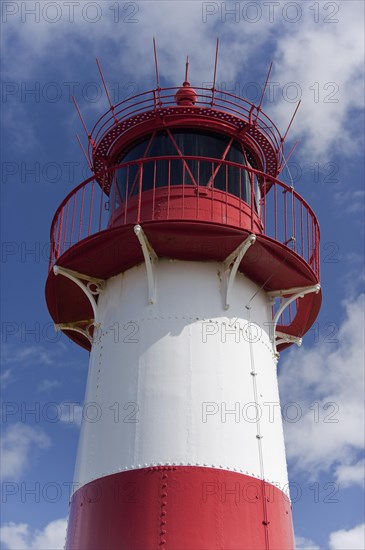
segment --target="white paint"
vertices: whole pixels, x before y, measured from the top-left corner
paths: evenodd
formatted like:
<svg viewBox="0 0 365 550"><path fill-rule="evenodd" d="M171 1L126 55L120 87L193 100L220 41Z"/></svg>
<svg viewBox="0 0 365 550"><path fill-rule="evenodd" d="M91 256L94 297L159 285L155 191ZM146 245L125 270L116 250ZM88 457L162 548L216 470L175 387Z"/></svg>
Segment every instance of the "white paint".
<svg viewBox="0 0 365 550"><path fill-rule="evenodd" d="M282 424L278 406L274 406L274 418L270 418L269 411L273 407L263 403L279 403L275 357L269 335L271 309L267 295L241 273L237 274L232 288L230 311L225 311L221 277L222 265L216 262L190 262L159 260L156 271L157 283L156 304L148 304L148 292L145 265L139 265L107 281L106 287L99 297L98 314L102 332L94 342L91 354L84 410L93 418L98 410L100 418L95 422L83 420L74 482L82 485L94 479L122 470L139 468L158 463L195 464L233 469L275 482L282 487L287 484L287 476ZM252 345L242 330L231 333L234 319L239 327L247 329L249 318L256 324L257 337ZM255 400L252 369L256 372L257 402L261 409L259 426L255 421L253 404ZM259 452L260 443L263 451L262 471ZM228 414L233 408L236 414Z"/></svg>

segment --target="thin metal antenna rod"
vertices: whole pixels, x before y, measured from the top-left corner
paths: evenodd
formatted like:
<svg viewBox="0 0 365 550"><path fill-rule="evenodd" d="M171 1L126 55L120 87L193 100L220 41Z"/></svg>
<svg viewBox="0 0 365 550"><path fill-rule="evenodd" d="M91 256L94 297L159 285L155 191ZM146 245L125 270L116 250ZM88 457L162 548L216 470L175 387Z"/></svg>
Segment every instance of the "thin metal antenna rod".
<svg viewBox="0 0 365 550"><path fill-rule="evenodd" d="M214 103L215 87L216 83L217 67L218 60L219 42L219 38L217 38L216 47L215 61L214 70L213 81L212 94L212 98L211 105L213 108Z"/></svg>
<svg viewBox="0 0 365 550"><path fill-rule="evenodd" d="M96 61L98 68L102 81L106 94L115 122L117 123L119 122L116 116L115 115L115 107L112 102L110 96L104 77L100 63L97 57L96 60Z"/></svg>
<svg viewBox="0 0 365 550"><path fill-rule="evenodd" d="M288 163L288 162L297 146L299 144L299 140L295 142L288 155L284 162L284 163Z"/></svg>
<svg viewBox="0 0 365 550"><path fill-rule="evenodd" d="M286 166L290 180L292 191L294 188L294 183L289 167L288 163L290 158L299 142L297 140L291 149L286 159L284 155L283 154L283 159L281 164L278 169L278 172L277 177L282 171L284 167L285 166ZM292 208L294 209L294 204L293 202ZM294 228L293 230L293 235L294 233ZM291 198L294 200L294 197Z"/></svg>
<svg viewBox="0 0 365 550"><path fill-rule="evenodd" d="M161 105L160 94L160 83L159 79L158 62L156 45L156 41L154 37L153 38L154 57L155 63L156 80L158 95L159 105Z"/></svg>
<svg viewBox="0 0 365 550"><path fill-rule="evenodd" d="M88 157L80 139L79 135L77 134L76 133L76 137L81 149L83 153L87 163L92 173L95 173L89 158Z"/></svg>
<svg viewBox="0 0 365 550"><path fill-rule="evenodd" d="M188 77L189 63L189 59L187 55L186 59L186 63L185 76L185 82L188 83Z"/></svg>
<svg viewBox="0 0 365 550"><path fill-rule="evenodd" d="M74 96L72 96L72 98L82 124L89 141L92 146L94 145L94 143L88 130L85 123L78 105Z"/></svg>
<svg viewBox="0 0 365 550"><path fill-rule="evenodd" d="M300 100L297 105L295 110L292 116L286 131L284 135L281 139L281 144L277 152L279 154L282 152L284 144L286 138L290 128L298 110L301 103L301 100Z"/></svg>
<svg viewBox="0 0 365 550"><path fill-rule="evenodd" d="M283 138L282 139L282 143L284 142L286 138L290 128L293 122L297 112L301 103L301 101L300 99L293 114L289 124Z"/></svg>
<svg viewBox="0 0 365 550"><path fill-rule="evenodd" d="M155 38L153 38L154 56L155 62L155 66L156 78L157 88L160 88L159 76L158 65L157 52L156 47L156 43Z"/></svg>
<svg viewBox="0 0 365 550"><path fill-rule="evenodd" d="M261 110L262 103L266 92L266 90L271 73L273 65L273 62L271 62L265 83L263 91L261 96L259 105L257 108L257 115L254 122L256 122L259 116L259 114Z"/></svg>

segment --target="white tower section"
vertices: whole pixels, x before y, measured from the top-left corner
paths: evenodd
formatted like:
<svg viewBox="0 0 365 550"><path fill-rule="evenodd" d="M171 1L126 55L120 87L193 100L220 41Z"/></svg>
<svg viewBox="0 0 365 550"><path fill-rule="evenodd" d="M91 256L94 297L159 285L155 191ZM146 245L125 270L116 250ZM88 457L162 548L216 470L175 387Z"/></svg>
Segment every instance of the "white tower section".
<svg viewBox="0 0 365 550"><path fill-rule="evenodd" d="M271 303L266 293L241 273L237 272L231 291L229 308L225 309L224 266L217 262L189 262L160 259L155 267L156 299L154 304L148 304L148 290L145 265L141 264L108 280L98 302L98 316L100 328L95 337L91 354L85 403L92 413L92 418L83 421L75 478L77 488L96 479L122 471L149 467L161 464L200 466L232 470L270 481L282 489L287 488L287 474L277 381L276 362L270 331L272 324Z"/></svg>

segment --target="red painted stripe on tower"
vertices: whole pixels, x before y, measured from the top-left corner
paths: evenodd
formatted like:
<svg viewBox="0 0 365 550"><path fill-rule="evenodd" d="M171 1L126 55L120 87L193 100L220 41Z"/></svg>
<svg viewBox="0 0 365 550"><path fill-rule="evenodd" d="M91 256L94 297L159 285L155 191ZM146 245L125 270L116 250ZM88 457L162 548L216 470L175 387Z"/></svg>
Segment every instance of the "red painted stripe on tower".
<svg viewBox="0 0 365 550"><path fill-rule="evenodd" d="M72 498L66 549L71 550L81 549L96 550L103 548L111 550L211 550L217 549L232 550L292 550L294 546L290 503L286 495L272 484L235 472L210 468L177 466L161 466L123 472L98 479L81 487Z"/></svg>

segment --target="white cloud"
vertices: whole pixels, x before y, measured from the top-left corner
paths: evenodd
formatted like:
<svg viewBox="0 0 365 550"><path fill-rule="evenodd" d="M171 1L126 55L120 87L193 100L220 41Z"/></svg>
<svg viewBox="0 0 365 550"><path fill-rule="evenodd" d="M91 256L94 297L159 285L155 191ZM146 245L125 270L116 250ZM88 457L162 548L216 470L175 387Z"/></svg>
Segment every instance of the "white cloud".
<svg viewBox="0 0 365 550"><path fill-rule="evenodd" d="M60 421L65 424L78 428L80 427L82 419L83 407L80 403L70 402L62 402L60 405L61 410Z"/></svg>
<svg viewBox="0 0 365 550"><path fill-rule="evenodd" d="M330 153L338 150L350 152L361 151L363 146L358 136L354 140L354 128L361 137L364 131L355 117L351 115L352 110L363 109L364 67L363 27L364 7L362 2L338 2L340 8L337 17L338 23L315 24L312 17L308 17L290 32L282 37L278 44L276 70L273 79L282 83L295 82L300 86L302 102L300 109L291 130L291 137L304 140L298 151L318 159L326 159ZM274 119L285 125L293 111L293 104L280 100L273 110ZM287 90L292 92L295 88Z"/></svg>
<svg viewBox="0 0 365 550"><path fill-rule="evenodd" d="M49 391L61 386L61 382L59 380L55 379L43 379L39 384L37 389L41 392L49 392Z"/></svg>
<svg viewBox="0 0 365 550"><path fill-rule="evenodd" d="M336 469L336 478L342 488L353 484L364 485L365 481L365 460L363 459L356 462L358 463L348 465L344 464L339 465Z"/></svg>
<svg viewBox="0 0 365 550"><path fill-rule="evenodd" d="M314 542L309 539L300 536L296 536L295 538L296 544L296 549L299 550L320 550L320 547L314 543Z"/></svg>
<svg viewBox="0 0 365 550"><path fill-rule="evenodd" d="M359 220L362 228L362 214L364 210L364 205L365 191L361 189L362 190L356 190L353 189L349 190L345 190L335 193L334 197L338 205L341 207L342 211L348 214L359 214Z"/></svg>
<svg viewBox="0 0 365 550"><path fill-rule="evenodd" d="M245 20L242 5L236 23L235 17L223 15L224 3L211 3L218 10L203 21L203 3L199 2L155 2L137 2L138 12L131 16L139 22L127 23L127 12L119 13L120 22L116 24L111 2L98 3L102 8L101 18L94 24L87 22L80 3L75 10L74 21L70 22L67 7L63 5L61 21L50 24L41 14L39 23L34 21L34 16L27 16L25 24L19 24L21 13L9 16L4 27L5 43L12 43L12 63L7 66L6 77L20 82L26 79L41 80L48 62L54 64L58 59L59 83L76 80L68 59L75 59L86 51L93 58L95 54L102 59L108 80L115 80L117 74L123 73L124 83L134 81L150 86L155 86L152 41L153 34L157 40L161 84L176 85L183 80L185 55L189 54L191 61L190 69L191 81L196 84L212 81L216 35L221 38L217 82L234 82L243 74L246 83L250 81L250 67L265 66L273 59L275 68L271 81L284 85L294 81L300 86L303 103L291 132L292 137L305 138L301 150L312 157L328 156L333 147L351 150L359 145L359 139L353 140L353 129L359 122L355 117L349 118L352 110L363 108L363 3L355 1L337 2L340 11L334 14L320 6L318 14L304 2L300 19L296 24L286 20L294 16L278 7L270 22L269 7L262 5L260 18L254 23ZM278 103L271 110L279 129L285 130L294 109L294 104L285 100L278 93ZM100 110L103 105L89 103L83 109ZM63 44L56 52L53 43ZM70 39L70 33L78 39ZM95 69L95 81L99 75ZM48 18L54 17L50 10Z"/></svg>
<svg viewBox="0 0 365 550"><path fill-rule="evenodd" d="M17 523L9 522L3 525L0 529L0 540L3 546L4 550L61 550L64 548L67 525L67 519L59 519L51 522L42 530L32 530L28 524L24 523Z"/></svg>
<svg viewBox="0 0 365 550"><path fill-rule="evenodd" d="M13 376L11 370L12 369L6 369L5 371L1 373L0 380L0 385L1 389L5 389L11 382L13 378Z"/></svg>
<svg viewBox="0 0 365 550"><path fill-rule="evenodd" d="M282 403L297 402L302 412L301 417L295 424L284 420L285 438L288 458L294 470L301 471L314 478L322 471L333 469L336 481L349 485L359 482L361 465L357 454L364 448L364 409L363 405L364 385L364 298L362 294L357 300L349 301L346 306L346 316L336 335L338 343L319 343L310 349L292 350L283 359L279 376Z"/></svg>
<svg viewBox="0 0 365 550"><path fill-rule="evenodd" d="M64 354L67 350L66 346L61 340L47 347L40 344L27 345L26 343L21 342L16 345L9 343L3 344L1 351L1 361L3 365L10 365L26 367L29 366L46 366L55 365L60 366Z"/></svg>
<svg viewBox="0 0 365 550"><path fill-rule="evenodd" d="M187 52L195 56L198 51L195 67L196 73L206 77L211 75L214 58L214 34L210 35L211 28L216 18L206 24L202 23L202 3L168 2L138 3L138 11L133 18L139 21L133 24L121 20L126 18L126 12L120 14L120 22L116 23L111 8L112 2L102 2L102 16L97 23L91 24L86 21L81 8L75 10L74 22L71 23L64 8L63 17L58 23L50 24L41 16L39 22L35 22L33 17L28 17L25 24L19 26L20 13L9 17L4 28L8 40L19 41L20 48L16 50L23 53L20 59L21 69L13 65L8 67L9 74L22 80L27 76L32 74L32 68L40 69L39 60L46 59L49 54L49 44L55 40L62 42L63 48L55 54L65 59L72 52L80 52L80 44L88 43L88 50L90 55L97 53L102 59L104 51L109 53L105 57L105 64L110 58L110 47L118 47L117 54L112 56L113 67L117 64L128 74L135 74L138 66L138 78L154 77L154 68L152 44L152 36L156 36L159 54L161 75L176 76L181 80L184 74L184 63ZM227 73L236 71L234 60L227 54ZM77 40L69 40L70 32L78 36ZM119 32L122 24L124 32ZM39 55L36 62L34 55ZM204 49L200 46L204 41Z"/></svg>
<svg viewBox="0 0 365 550"><path fill-rule="evenodd" d="M49 350L39 345L27 346L23 345L18 347L7 345L3 346L2 355L2 360L3 364L20 364L25 366L33 364L44 365L48 366L54 363L54 354Z"/></svg>
<svg viewBox="0 0 365 550"><path fill-rule="evenodd" d="M332 533L329 538L329 546L330 550L363 550L365 547L365 524L362 524L348 530L343 529Z"/></svg>
<svg viewBox="0 0 365 550"><path fill-rule="evenodd" d="M343 283L343 287L347 289L347 293L351 296L357 296L365 287L365 279L364 262L364 258L362 253L353 252L349 251L348 253L344 254L343 259L347 267L346 272L344 275ZM363 223L359 215L359 224L361 223L363 225ZM361 228L361 233L363 230L362 226Z"/></svg>
<svg viewBox="0 0 365 550"><path fill-rule="evenodd" d="M45 449L49 447L51 442L49 437L45 434L43 430L21 423L16 423L8 428L5 432L0 441L1 457L2 457L1 478L9 478L16 479L20 477L28 467L31 459L34 453L41 449Z"/></svg>

